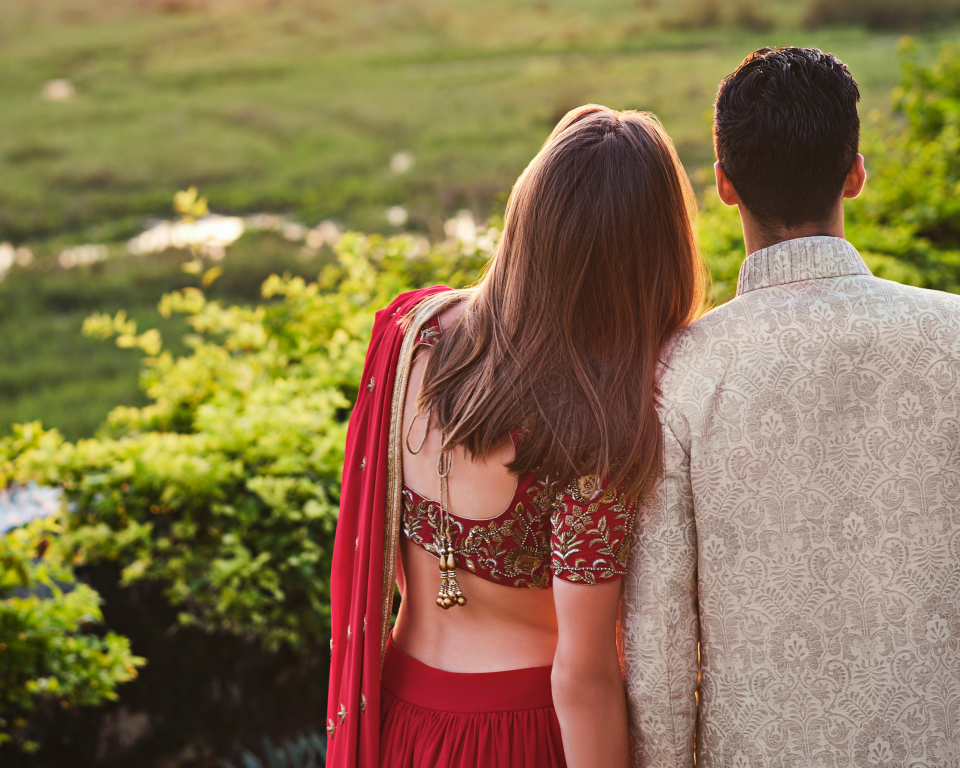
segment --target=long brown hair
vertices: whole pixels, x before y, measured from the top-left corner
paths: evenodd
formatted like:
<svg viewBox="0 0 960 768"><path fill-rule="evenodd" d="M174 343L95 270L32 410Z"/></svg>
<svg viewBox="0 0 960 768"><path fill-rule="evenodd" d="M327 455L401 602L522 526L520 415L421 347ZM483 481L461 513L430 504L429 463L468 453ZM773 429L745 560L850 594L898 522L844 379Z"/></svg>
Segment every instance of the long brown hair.
<svg viewBox="0 0 960 768"><path fill-rule="evenodd" d="M466 293L469 302L455 326L443 335L431 354L417 405L445 435L444 450L462 446L474 457L484 456L501 444L513 427L524 427L511 471L521 474L532 472L563 482L583 474L595 474L633 499L644 495L658 474L662 450L657 409L659 352L666 339L696 316L703 304L705 272L694 234L695 198L671 141L654 116L634 111L618 112L599 105L587 105L566 114L517 181L508 200L503 237L483 279Z"/></svg>

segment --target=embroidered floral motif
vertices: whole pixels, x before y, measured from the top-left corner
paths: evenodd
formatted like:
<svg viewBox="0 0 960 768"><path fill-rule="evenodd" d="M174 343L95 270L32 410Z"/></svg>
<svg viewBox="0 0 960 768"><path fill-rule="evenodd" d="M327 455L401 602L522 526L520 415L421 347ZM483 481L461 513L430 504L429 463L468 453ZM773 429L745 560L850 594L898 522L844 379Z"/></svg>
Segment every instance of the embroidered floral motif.
<svg viewBox="0 0 960 768"><path fill-rule="evenodd" d="M757 395L756 402L746 415L745 427L753 442L754 448L778 450L783 446L790 447L794 446L800 425L799 416L795 405L780 391L770 389Z"/></svg>
<svg viewBox="0 0 960 768"><path fill-rule="evenodd" d="M460 567L491 581L506 582L515 587L548 588L554 574L565 580L590 584L622 577L632 541L633 507L628 508L616 493L598 491L595 478L578 478L560 492L544 481L531 482L524 495L510 510L495 518L479 521L450 516L455 532L455 549ZM423 498L404 488L404 535L436 557L435 533L439 528L440 508L436 502ZM574 502L591 500L585 507Z"/></svg>
<svg viewBox="0 0 960 768"><path fill-rule="evenodd" d="M839 552L859 552L864 549L876 549L882 530L882 522L875 505L869 499L852 494L845 494L829 511L827 535L830 540Z"/></svg>
<svg viewBox="0 0 960 768"><path fill-rule="evenodd" d="M805 619L800 614L791 614L781 619L768 637L770 661L781 675L790 670L796 674L802 674L807 671L818 672L825 648L820 630L813 622Z"/></svg>
<svg viewBox="0 0 960 768"><path fill-rule="evenodd" d="M553 532L552 549L552 568L555 575L568 581L589 584L618 578L626 574L626 564L632 544L635 506L626 504L615 489L599 490L596 478L592 476L583 476L572 481L556 498L553 505L551 519Z"/></svg>
<svg viewBox="0 0 960 768"><path fill-rule="evenodd" d="M550 554L548 520L519 503L508 513L489 520L471 521L451 516L451 521L456 533L454 545L459 567L493 581L507 581L514 587L544 588L550 586L549 560ZM404 489L404 533L412 541L437 557L435 536L439 526L440 506L435 502L417 497L408 489Z"/></svg>
<svg viewBox="0 0 960 768"><path fill-rule="evenodd" d="M892 378L885 388L881 400L882 414L889 423L892 432L896 433L903 429L914 432L920 429L932 429L936 408L936 401L933 389L921 375L911 371L904 371Z"/></svg>
<svg viewBox="0 0 960 768"><path fill-rule="evenodd" d="M708 520L698 531L700 546L700 550L703 554L703 564L705 568L709 569L716 565L728 567L735 565L742 549L742 544L735 525L730 520Z"/></svg>
<svg viewBox="0 0 960 768"><path fill-rule="evenodd" d="M431 321L431 323L425 326L420 332L417 344L421 344L433 347L440 336L440 330L438 322Z"/></svg>
<svg viewBox="0 0 960 768"><path fill-rule="evenodd" d="M875 716L866 722L861 728L854 743L854 764L860 768L900 768L904 765L907 754L907 744L902 732L895 723L879 716Z"/></svg>
<svg viewBox="0 0 960 768"><path fill-rule="evenodd" d="M954 601L940 594L931 594L918 607L914 614L912 625L912 637L920 655L925 658L942 660L947 663L955 658L960 651L960 611Z"/></svg>

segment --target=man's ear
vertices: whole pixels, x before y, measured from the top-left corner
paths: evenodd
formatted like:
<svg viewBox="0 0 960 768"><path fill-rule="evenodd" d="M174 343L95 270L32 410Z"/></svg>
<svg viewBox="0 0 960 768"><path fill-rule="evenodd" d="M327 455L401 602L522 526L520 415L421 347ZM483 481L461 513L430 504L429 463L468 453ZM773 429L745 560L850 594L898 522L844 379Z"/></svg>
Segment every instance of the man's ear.
<svg viewBox="0 0 960 768"><path fill-rule="evenodd" d="M861 193L867 177L862 154L858 153L854 162L846 178L843 193L843 198L855 198ZM718 186L719 184L719 175L718 177Z"/></svg>
<svg viewBox="0 0 960 768"><path fill-rule="evenodd" d="M716 185L718 194L720 198L726 205L730 206L737 205L739 201L737 194L732 184L723 169L719 161L716 161L714 166L716 178Z"/></svg>

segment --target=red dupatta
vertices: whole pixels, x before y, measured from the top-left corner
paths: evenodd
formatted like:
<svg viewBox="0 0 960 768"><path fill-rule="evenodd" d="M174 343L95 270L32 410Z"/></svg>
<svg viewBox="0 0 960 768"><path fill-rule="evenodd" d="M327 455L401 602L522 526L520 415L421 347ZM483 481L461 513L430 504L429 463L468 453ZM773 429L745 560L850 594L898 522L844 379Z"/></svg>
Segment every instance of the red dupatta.
<svg viewBox="0 0 960 768"><path fill-rule="evenodd" d="M444 308L454 295L448 288L435 287L404 293L377 314L365 363L361 387L348 427L339 516L335 540L331 580L332 631L330 676L326 726L328 734L327 768L375 768L379 762L380 708L380 678L382 659L389 630L396 572L401 511L402 460L400 423L411 359L420 327ZM414 309L416 311L405 333L398 323Z"/></svg>

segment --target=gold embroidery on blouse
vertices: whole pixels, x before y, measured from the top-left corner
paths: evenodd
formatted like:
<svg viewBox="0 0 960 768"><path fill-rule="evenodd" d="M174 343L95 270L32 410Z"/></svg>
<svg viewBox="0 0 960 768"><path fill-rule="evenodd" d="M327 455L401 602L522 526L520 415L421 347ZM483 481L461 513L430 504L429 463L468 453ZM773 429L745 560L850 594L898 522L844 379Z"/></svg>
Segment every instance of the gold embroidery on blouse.
<svg viewBox="0 0 960 768"><path fill-rule="evenodd" d="M616 488L598 491L596 477L584 476L572 481L557 498L550 522L555 533L552 556L552 568L555 574L569 581L595 584L598 578L607 580L624 574L632 543L634 523L634 504L626 504ZM578 554L587 549L591 552L592 562ZM568 505L562 501L567 496L575 502ZM602 515L594 517L602 509Z"/></svg>
<svg viewBox="0 0 960 768"><path fill-rule="evenodd" d="M548 480L533 482L527 492L530 501L517 503L509 514L471 525L460 519L450 519L457 533L457 553L464 568L494 581L510 581L514 587L545 588L550 586L552 573L568 581L590 584L624 575L632 543L635 505L625 503L616 489L600 490L597 478L589 475L576 478L562 489ZM411 493L404 490L403 534L434 556L438 556L436 541L440 524L441 508L436 502L424 499L416 501Z"/></svg>
<svg viewBox="0 0 960 768"><path fill-rule="evenodd" d="M497 518L481 521L466 529L462 521L452 518L451 525L457 530L455 554L466 569L473 573L483 570L495 581L510 580L514 587L545 588L550 586L549 560L550 556L549 531L544 517L518 503L507 519ZM404 491L404 532L407 537L433 555L438 556L436 541L440 523L440 508L438 503L423 499L415 503L409 492Z"/></svg>
<svg viewBox="0 0 960 768"><path fill-rule="evenodd" d="M440 330L436 328L428 326L429 327L422 328L419 335L418 344L426 344L432 346L441 334Z"/></svg>

